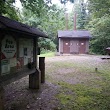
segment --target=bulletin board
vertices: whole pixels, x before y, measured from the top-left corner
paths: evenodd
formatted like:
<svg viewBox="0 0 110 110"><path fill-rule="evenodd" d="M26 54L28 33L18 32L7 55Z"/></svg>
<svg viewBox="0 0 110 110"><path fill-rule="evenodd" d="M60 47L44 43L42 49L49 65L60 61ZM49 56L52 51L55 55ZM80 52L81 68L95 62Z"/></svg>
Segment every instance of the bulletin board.
<svg viewBox="0 0 110 110"><path fill-rule="evenodd" d="M26 65L31 62L33 62L33 39L26 39L22 38L20 39L19 40L19 58L22 58L24 62L24 65Z"/></svg>
<svg viewBox="0 0 110 110"><path fill-rule="evenodd" d="M33 61L33 39L29 38L31 39L25 38L16 38L12 36L5 35L1 41L1 75L4 75L9 74L13 72L17 72L18 70L22 69L28 65L28 63L32 63Z"/></svg>
<svg viewBox="0 0 110 110"><path fill-rule="evenodd" d="M16 58L17 47L16 40L15 41L14 37L6 35L2 40L1 43L1 74L4 75L10 72L10 68L13 67L17 66L16 65L16 61L17 63Z"/></svg>

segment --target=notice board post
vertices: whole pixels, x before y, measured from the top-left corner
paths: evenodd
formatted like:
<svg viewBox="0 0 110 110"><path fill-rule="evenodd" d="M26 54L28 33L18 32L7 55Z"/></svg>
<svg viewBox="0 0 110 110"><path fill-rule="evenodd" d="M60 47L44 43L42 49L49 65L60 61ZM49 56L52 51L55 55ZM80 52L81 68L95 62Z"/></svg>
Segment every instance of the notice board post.
<svg viewBox="0 0 110 110"><path fill-rule="evenodd" d="M41 72L41 83L45 83L45 57L39 57L39 68Z"/></svg>
<svg viewBox="0 0 110 110"><path fill-rule="evenodd" d="M41 83L41 73L39 69L37 67L37 43L38 39L34 39L34 43L33 41L34 45L33 54L33 59L34 65L36 69L37 70L33 73L29 75L29 88L35 89L39 89L41 84L40 81Z"/></svg>
<svg viewBox="0 0 110 110"><path fill-rule="evenodd" d="M0 110L4 110L4 90L2 86L0 86Z"/></svg>

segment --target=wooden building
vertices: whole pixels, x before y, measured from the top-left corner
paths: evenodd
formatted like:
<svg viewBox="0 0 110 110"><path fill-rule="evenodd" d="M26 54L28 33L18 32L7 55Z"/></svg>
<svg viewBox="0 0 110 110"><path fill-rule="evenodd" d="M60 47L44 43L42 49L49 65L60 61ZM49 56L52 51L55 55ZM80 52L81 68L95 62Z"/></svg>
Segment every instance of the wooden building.
<svg viewBox="0 0 110 110"><path fill-rule="evenodd" d="M58 35L59 43L58 50L60 54L87 54L89 51L89 40L91 37L91 35L89 31L83 30L74 30L72 31L68 30L64 31L60 30L59 32L58 30Z"/></svg>
<svg viewBox="0 0 110 110"><path fill-rule="evenodd" d="M37 66L37 62L38 46L38 38L41 37L47 37L47 35L38 29L34 28L31 27L16 21L3 16L0 16L0 59L0 79L1 85L9 84L9 83L14 81L18 79L24 77L22 76L30 75L29 80L33 78L31 76L32 73L36 73L36 71L39 71ZM29 86L32 87L32 85Z"/></svg>
<svg viewBox="0 0 110 110"><path fill-rule="evenodd" d="M107 47L106 50L108 54L109 56L110 54L110 47Z"/></svg>

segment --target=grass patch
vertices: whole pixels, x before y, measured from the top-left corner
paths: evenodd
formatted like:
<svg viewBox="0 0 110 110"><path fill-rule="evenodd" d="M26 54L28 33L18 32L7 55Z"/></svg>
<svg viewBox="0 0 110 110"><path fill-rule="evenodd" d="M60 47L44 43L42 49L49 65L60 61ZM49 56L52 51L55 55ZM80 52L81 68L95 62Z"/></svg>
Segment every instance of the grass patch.
<svg viewBox="0 0 110 110"><path fill-rule="evenodd" d="M66 62L66 64L63 60L62 62L54 62L54 64L53 65L57 68L65 68L66 69L71 68L69 69L73 68L77 69L80 73L80 71L83 72L87 72L88 73L95 72L95 68L93 67L88 66L81 64L77 62Z"/></svg>
<svg viewBox="0 0 110 110"><path fill-rule="evenodd" d="M58 99L61 105L61 110L109 110L110 108L110 69L109 65L110 66L108 62L106 62L99 60L99 61L96 65L96 61L89 60L83 60L86 62L74 60L70 60L64 59L64 60L52 62L49 62L50 65L52 65L52 67L48 69L50 79L52 80L52 83L58 84L61 88L59 93L56 96ZM63 79L64 79L62 82L62 78L59 83L57 78L56 80L55 77L52 76L58 74L58 70L62 69L60 70L67 69L72 69L76 70L72 73L68 73L65 75L61 74L60 77L63 75L64 76ZM66 79L68 79L66 78L70 77L70 79L76 77L77 80L80 80L79 84L69 84ZM98 67L98 72L95 72L95 68Z"/></svg>
<svg viewBox="0 0 110 110"><path fill-rule="evenodd" d="M96 66L95 64L88 62L81 62L67 61L65 63L64 59L63 61L58 61L53 63L52 61L51 66L52 64L55 68L59 69L57 68L67 68L65 69L71 68L69 69L73 68L77 69L80 73L81 70L81 72L92 73L96 73L95 69L97 66L98 70L97 73L101 74L100 73L103 75L104 78L105 76L109 77L110 80L110 69L109 64L103 64L105 63L100 64L100 63Z"/></svg>
<svg viewBox="0 0 110 110"><path fill-rule="evenodd" d="M61 90L59 94L58 93L57 97L60 101L62 105L62 108L65 104L65 106L64 110L67 110L68 109L68 105L69 105L69 109L71 110L75 109L73 110L109 110L110 108L110 103L109 105L110 99L110 88L109 90L110 86L110 85L107 87L102 86L102 87L97 88L93 86L90 86L82 84L75 84L77 85L70 84L63 82L59 82L58 85L60 85L62 89ZM74 93L70 95L66 94L70 91Z"/></svg>
<svg viewBox="0 0 110 110"><path fill-rule="evenodd" d="M63 93L61 93L56 96L60 99L61 103L61 104L66 105L72 100L72 99L71 95L67 95Z"/></svg>
<svg viewBox="0 0 110 110"><path fill-rule="evenodd" d="M39 57L51 57L55 56L55 52L50 52L43 54L39 55Z"/></svg>

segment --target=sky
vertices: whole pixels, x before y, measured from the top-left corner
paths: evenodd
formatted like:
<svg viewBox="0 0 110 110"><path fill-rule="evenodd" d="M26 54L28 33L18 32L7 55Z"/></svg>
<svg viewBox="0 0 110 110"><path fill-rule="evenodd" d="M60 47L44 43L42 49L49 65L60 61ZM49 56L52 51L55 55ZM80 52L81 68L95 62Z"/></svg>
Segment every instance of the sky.
<svg viewBox="0 0 110 110"><path fill-rule="evenodd" d="M20 9L22 8L22 6L20 0L15 0L15 6Z"/></svg>

